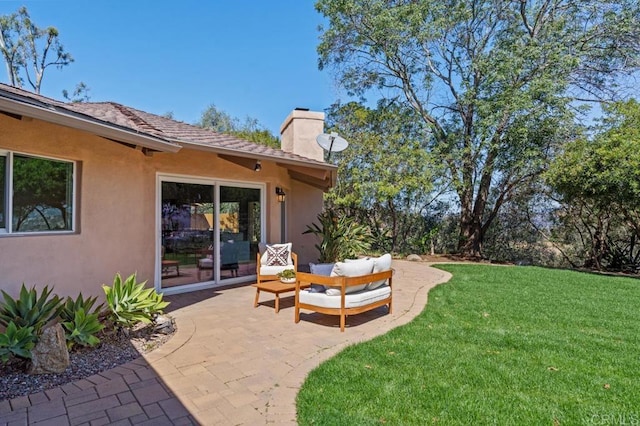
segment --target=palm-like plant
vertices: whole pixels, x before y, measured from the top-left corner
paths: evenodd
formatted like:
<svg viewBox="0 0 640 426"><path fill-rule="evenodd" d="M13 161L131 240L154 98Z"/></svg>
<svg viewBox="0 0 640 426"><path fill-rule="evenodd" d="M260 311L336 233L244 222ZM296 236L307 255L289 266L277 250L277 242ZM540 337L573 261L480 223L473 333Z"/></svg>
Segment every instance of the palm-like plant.
<svg viewBox="0 0 640 426"><path fill-rule="evenodd" d="M319 223L314 223L307 226L307 230L302 233L306 234L311 233L321 238L320 242L314 246L319 250L319 262L324 263L331 263L348 258L352 258L365 253L371 248L370 240L371 236L368 226L357 223L354 218L345 214L341 214L334 210L326 210L317 216Z"/></svg>

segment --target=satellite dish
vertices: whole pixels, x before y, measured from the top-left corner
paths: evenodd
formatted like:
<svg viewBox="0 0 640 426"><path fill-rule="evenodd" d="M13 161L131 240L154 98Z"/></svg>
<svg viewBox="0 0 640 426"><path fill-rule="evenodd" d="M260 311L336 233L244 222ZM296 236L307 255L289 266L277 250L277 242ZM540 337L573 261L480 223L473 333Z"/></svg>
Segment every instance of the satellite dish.
<svg viewBox="0 0 640 426"><path fill-rule="evenodd" d="M348 142L344 138L340 137L337 133L333 132L334 133L328 134L323 133L317 136L316 139L318 145L328 152L328 156L330 157L332 152L339 152L345 150L348 146Z"/></svg>

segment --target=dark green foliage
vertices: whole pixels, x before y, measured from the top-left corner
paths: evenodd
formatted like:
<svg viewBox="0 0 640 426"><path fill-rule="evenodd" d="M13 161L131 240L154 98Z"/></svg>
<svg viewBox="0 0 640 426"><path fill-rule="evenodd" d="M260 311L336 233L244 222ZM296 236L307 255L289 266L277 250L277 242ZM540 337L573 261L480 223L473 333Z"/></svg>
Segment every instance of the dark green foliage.
<svg viewBox="0 0 640 426"><path fill-rule="evenodd" d="M556 151L573 134L570 128L575 112L575 100L612 100L622 80L640 69L640 7L637 1L570 0L557 2L537 1L452 1L421 0L400 2L385 0L318 0L315 7L326 19L318 48L320 67L334 69L336 78L349 94L374 97L412 109L426 129L422 141L428 153L447 170L447 180L441 189L454 191L460 211L458 249L464 255L481 256L485 234L502 209L513 196L536 181Z"/></svg>
<svg viewBox="0 0 640 426"><path fill-rule="evenodd" d="M82 308L86 314L100 314L105 304L101 304L93 308L97 301L97 297L90 297L85 300L81 292L75 300L68 296L60 313L60 318L64 321L69 321L73 319L76 311Z"/></svg>
<svg viewBox="0 0 640 426"><path fill-rule="evenodd" d="M30 350L34 347L36 341L36 337L34 333L34 327L17 327L15 323L12 320L8 325L4 333L0 333L0 362L6 363L12 355L22 358L31 358Z"/></svg>
<svg viewBox="0 0 640 426"><path fill-rule="evenodd" d="M120 274L116 274L112 287L103 284L103 289L105 293L111 319L117 324L121 326L130 327L139 322L150 323L170 303L162 301L162 294L158 294L153 288L145 288L146 281L139 283L136 282L136 274L134 273L123 281Z"/></svg>
<svg viewBox="0 0 640 426"><path fill-rule="evenodd" d="M18 300L14 300L10 295L3 291L4 303L0 304L0 323L6 326L11 322L15 323L17 327L33 327L34 334L39 335L43 326L52 320L58 317L63 307L61 299L56 295L51 294L53 289L49 290L48 286L45 286L39 297L34 286L28 291L23 283Z"/></svg>
<svg viewBox="0 0 640 426"><path fill-rule="evenodd" d="M244 122L215 107L212 103L202 114L200 120L197 124L198 126L218 132L230 134L239 138L274 148L280 148L280 140L260 124L257 119L249 117L245 118Z"/></svg>
<svg viewBox="0 0 640 426"><path fill-rule="evenodd" d="M640 193L640 105L635 99L626 102L614 103L604 108L605 116L592 138L582 137L565 146L563 152L558 155L546 174L547 181L558 195L560 203L553 217L555 224L555 241L559 247L574 246L574 253L564 250L575 265L599 269L620 270L635 270L640 264L640 247L637 243L640 233L640 209L638 205Z"/></svg>
<svg viewBox="0 0 640 426"><path fill-rule="evenodd" d="M100 323L98 313L90 313L86 314L84 308L80 307L74 311L73 319L69 321L63 321L62 325L65 331L67 346L70 349L77 344L84 346L96 346L100 341L95 335L104 328L104 325Z"/></svg>
<svg viewBox="0 0 640 426"><path fill-rule="evenodd" d="M435 200L434 188L442 181L443 164L427 152L428 129L413 110L394 103L380 103L375 110L355 102L345 104L335 104L327 111L327 124L330 130L338 133L349 141L349 148L341 152L332 154L331 160L337 163L339 178L336 185L326 196L327 205L340 209L343 213L356 218L358 222L368 225L371 231L371 242L373 251L402 253L421 252L425 245L430 246L431 240L423 238L435 227L432 220L440 206Z"/></svg>
<svg viewBox="0 0 640 426"><path fill-rule="evenodd" d="M91 297L84 299L81 292L75 300L70 297L66 299L60 314L60 317L65 333L69 350L76 344L87 346L93 346L99 343L99 339L94 335L104 328L99 319L104 303L94 307L98 297Z"/></svg>
<svg viewBox="0 0 640 426"><path fill-rule="evenodd" d="M330 263L339 261L349 258L353 258L359 255L367 253L370 248L370 233L368 229L365 225L358 224L354 218L340 212L333 210L326 210L317 216L318 222L308 226L304 234L312 233L320 238L320 242L314 246L319 250L319 257L318 261L321 263Z"/></svg>

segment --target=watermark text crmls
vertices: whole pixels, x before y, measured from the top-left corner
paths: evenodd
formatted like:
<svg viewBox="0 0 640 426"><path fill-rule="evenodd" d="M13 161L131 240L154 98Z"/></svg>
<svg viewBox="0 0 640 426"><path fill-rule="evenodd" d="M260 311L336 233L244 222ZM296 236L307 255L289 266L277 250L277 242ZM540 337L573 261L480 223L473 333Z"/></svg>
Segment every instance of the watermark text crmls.
<svg viewBox="0 0 640 426"><path fill-rule="evenodd" d="M587 424L593 425L628 426L640 426L640 413L593 413L587 420Z"/></svg>

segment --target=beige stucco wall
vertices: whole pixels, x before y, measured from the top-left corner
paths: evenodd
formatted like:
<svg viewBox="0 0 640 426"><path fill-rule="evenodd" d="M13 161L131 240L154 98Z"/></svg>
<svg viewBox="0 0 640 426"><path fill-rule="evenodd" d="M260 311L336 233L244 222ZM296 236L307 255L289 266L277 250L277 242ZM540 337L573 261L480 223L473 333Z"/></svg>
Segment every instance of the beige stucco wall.
<svg viewBox="0 0 640 426"><path fill-rule="evenodd" d="M324 120L325 114L321 112L301 110L293 110L283 122L280 129L282 150L320 161L324 161L324 151L316 142L316 137L324 132Z"/></svg>
<svg viewBox="0 0 640 426"><path fill-rule="evenodd" d="M301 234L307 230L307 225L318 222L317 215L323 210L323 191L298 181L292 181L292 193L293 195L288 203L289 227L289 235L294 242L295 250L297 252L300 265L304 265L308 266L309 262L317 262L319 254L314 245L319 241L317 237L312 234Z"/></svg>
<svg viewBox="0 0 640 426"><path fill-rule="evenodd" d="M45 285L55 286L55 292L61 296L76 295L81 290L85 296L94 295L103 296L101 283L111 284L116 271L125 276L137 271L139 280L148 280L149 284L154 284L157 247L156 222L156 187L158 173L256 183L264 183L266 196L266 242L280 239L280 208L275 196L275 186L287 187L290 216L289 234L296 247L300 244L307 253L307 245L298 242L306 220L312 220L322 207L322 192L290 179L286 170L274 163L262 161L262 172L256 172L222 159L213 153L185 149L175 154L155 153L151 158L129 147L83 132L35 120L18 120L0 114L0 149L81 162L81 177L77 193L78 232L71 235L50 235L0 236L0 288L16 296L21 284L41 288Z"/></svg>

